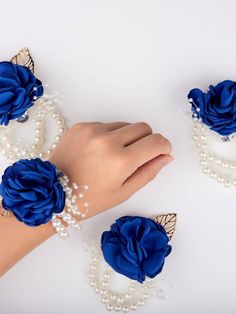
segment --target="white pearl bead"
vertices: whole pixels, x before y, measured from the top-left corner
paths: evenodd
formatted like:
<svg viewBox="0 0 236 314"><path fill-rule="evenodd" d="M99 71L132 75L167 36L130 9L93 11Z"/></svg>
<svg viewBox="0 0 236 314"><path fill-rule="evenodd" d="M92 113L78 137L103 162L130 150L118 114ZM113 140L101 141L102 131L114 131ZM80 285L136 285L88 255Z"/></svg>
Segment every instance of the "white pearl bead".
<svg viewBox="0 0 236 314"><path fill-rule="evenodd" d="M94 278L95 276L96 275L92 272L89 272L88 277L90 278Z"/></svg>
<svg viewBox="0 0 236 314"><path fill-rule="evenodd" d="M207 156L209 157L207 157L209 161L213 161L214 160L214 156L210 155Z"/></svg>
<svg viewBox="0 0 236 314"><path fill-rule="evenodd" d="M221 164L222 162L222 160L221 159L216 157L214 160L215 164Z"/></svg>
<svg viewBox="0 0 236 314"><path fill-rule="evenodd" d="M58 142L61 140L61 137L62 136L58 135L55 137L55 141Z"/></svg>
<svg viewBox="0 0 236 314"><path fill-rule="evenodd" d="M42 120L36 120L36 124L37 126L41 126L43 124Z"/></svg>
<svg viewBox="0 0 236 314"><path fill-rule="evenodd" d="M39 156L41 159L44 158L44 154L45 156L44 152L40 152L39 155Z"/></svg>
<svg viewBox="0 0 236 314"><path fill-rule="evenodd" d="M137 305L135 304L131 304L130 306L131 310L136 310L137 309Z"/></svg>
<svg viewBox="0 0 236 314"><path fill-rule="evenodd" d="M52 117L53 118L57 118L59 115L56 111L54 113L53 111L51 115Z"/></svg>
<svg viewBox="0 0 236 314"><path fill-rule="evenodd" d="M90 268L92 269L90 270L96 270L97 269L96 265L92 264L91 264Z"/></svg>
<svg viewBox="0 0 236 314"><path fill-rule="evenodd" d="M61 134L65 132L65 128L59 128L58 130L59 134Z"/></svg>
<svg viewBox="0 0 236 314"><path fill-rule="evenodd" d="M107 290L103 288L103 289L100 290L100 294L102 295L106 295L107 294Z"/></svg>
<svg viewBox="0 0 236 314"><path fill-rule="evenodd" d="M125 296L126 299L130 299L132 296L130 293L126 293Z"/></svg>
<svg viewBox="0 0 236 314"><path fill-rule="evenodd" d="M61 225L61 220L59 219L53 219L52 222L53 227L57 227Z"/></svg>
<svg viewBox="0 0 236 314"><path fill-rule="evenodd" d="M65 232L60 232L59 235L62 239L68 239L69 238L69 234L66 230Z"/></svg>
<svg viewBox="0 0 236 314"><path fill-rule="evenodd" d="M128 305L124 305L122 308L122 311L126 313L127 311L128 313L130 309Z"/></svg>
<svg viewBox="0 0 236 314"><path fill-rule="evenodd" d="M118 296L117 298L117 302L122 303L124 302L124 298L122 296Z"/></svg>
<svg viewBox="0 0 236 314"><path fill-rule="evenodd" d="M109 299L107 297L103 297L101 300L103 304L105 304L109 302Z"/></svg>
<svg viewBox="0 0 236 314"><path fill-rule="evenodd" d="M224 184L225 187L230 187L231 186L231 182L229 181L225 181Z"/></svg>
<svg viewBox="0 0 236 314"><path fill-rule="evenodd" d="M38 136L36 136L35 139L35 143L40 143L42 140L42 138Z"/></svg>
<svg viewBox="0 0 236 314"><path fill-rule="evenodd" d="M64 125L63 120L60 119L56 121L56 125L59 126L63 126Z"/></svg>
<svg viewBox="0 0 236 314"><path fill-rule="evenodd" d="M210 176L213 178L217 178L217 174L215 172L211 172Z"/></svg>
<svg viewBox="0 0 236 314"><path fill-rule="evenodd" d="M207 155L206 154L204 151L200 151L200 153L199 154L201 158L206 158Z"/></svg>
<svg viewBox="0 0 236 314"><path fill-rule="evenodd" d="M104 280L105 281L101 281L103 282L101 283L103 287L107 287L108 285L108 281Z"/></svg>
<svg viewBox="0 0 236 314"><path fill-rule="evenodd" d="M222 165L223 168L228 168L229 166L230 165L226 162L223 162Z"/></svg>
<svg viewBox="0 0 236 314"><path fill-rule="evenodd" d="M139 306L143 306L144 304L144 302L141 298L139 301L138 299L138 304Z"/></svg>
<svg viewBox="0 0 236 314"><path fill-rule="evenodd" d="M98 283L94 280L92 280L91 282L90 280L90 285L91 287L95 287L97 284Z"/></svg>
<svg viewBox="0 0 236 314"><path fill-rule="evenodd" d="M110 274L106 272L104 274L104 278L107 279L109 279L110 278Z"/></svg>
<svg viewBox="0 0 236 314"><path fill-rule="evenodd" d="M217 180L219 183L223 183L224 182L224 178L220 176L218 176Z"/></svg>
<svg viewBox="0 0 236 314"><path fill-rule="evenodd" d="M41 134L41 129L37 128L36 127L35 132L37 135Z"/></svg>
<svg viewBox="0 0 236 314"><path fill-rule="evenodd" d="M113 305L111 304L107 304L106 308L107 308L108 311L112 311L113 309Z"/></svg>
<svg viewBox="0 0 236 314"><path fill-rule="evenodd" d="M142 296L143 299L148 299L149 296L148 293L143 293Z"/></svg>
<svg viewBox="0 0 236 314"><path fill-rule="evenodd" d="M204 166L208 163L207 162L205 159L201 159L203 160L200 160L200 164L203 166Z"/></svg>
<svg viewBox="0 0 236 314"><path fill-rule="evenodd" d="M56 226L57 233L58 232L61 233L59 232L64 232L65 231L65 227L63 225L60 225Z"/></svg>
<svg viewBox="0 0 236 314"><path fill-rule="evenodd" d="M77 223L73 223L72 226L73 228L77 230L81 230L82 226L79 222L75 222Z"/></svg>
<svg viewBox="0 0 236 314"><path fill-rule="evenodd" d="M114 307L115 311L119 312L120 310L121 312L121 306L119 305L115 305L115 309Z"/></svg>
<svg viewBox="0 0 236 314"><path fill-rule="evenodd" d="M134 286L130 286L129 289L132 293L133 292L135 291L135 287Z"/></svg>
<svg viewBox="0 0 236 314"><path fill-rule="evenodd" d="M117 299L117 295L115 293L111 293L110 295L110 299L113 301L115 301Z"/></svg>
<svg viewBox="0 0 236 314"><path fill-rule="evenodd" d="M210 173L210 169L208 167L204 167L203 170L203 171L205 174L209 174Z"/></svg>

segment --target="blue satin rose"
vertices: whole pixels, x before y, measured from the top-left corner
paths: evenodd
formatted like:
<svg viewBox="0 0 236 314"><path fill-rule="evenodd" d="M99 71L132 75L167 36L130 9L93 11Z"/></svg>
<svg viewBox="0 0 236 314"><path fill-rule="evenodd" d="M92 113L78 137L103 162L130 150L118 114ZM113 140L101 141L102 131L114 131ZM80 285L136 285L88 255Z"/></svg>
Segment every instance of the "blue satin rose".
<svg viewBox="0 0 236 314"><path fill-rule="evenodd" d="M15 64L11 62L3 61L5 62L0 62L0 124L8 125L9 120L15 119L21 117L26 111L29 108L33 105L33 100L43 95L43 89L41 81L37 79L31 71L27 67Z"/></svg>
<svg viewBox="0 0 236 314"><path fill-rule="evenodd" d="M125 216L116 220L116 222L111 225L110 231L106 231L102 234L101 243L102 252L106 261L115 271L141 283L145 280L145 276L152 278L161 272L164 264L165 258L171 251L171 247L168 243L169 239L164 228L153 220L148 218L137 216Z"/></svg>
<svg viewBox="0 0 236 314"><path fill-rule="evenodd" d="M198 89L197 88L193 89L189 92L188 97L192 102L192 110L196 115L199 118L214 131L218 133L223 136L228 136L235 132L236 132L236 83L230 80L226 80L219 83L215 86L209 86L209 90L205 93Z"/></svg>
<svg viewBox="0 0 236 314"><path fill-rule="evenodd" d="M38 158L29 160L23 159L14 163L6 169L2 177L2 181L0 187L0 194L3 198L2 203L3 208L7 210L12 211L18 220L30 226L37 226L48 222L52 217L54 213L60 213L64 209L65 203L65 193L60 182L55 165L48 161L43 161Z"/></svg>

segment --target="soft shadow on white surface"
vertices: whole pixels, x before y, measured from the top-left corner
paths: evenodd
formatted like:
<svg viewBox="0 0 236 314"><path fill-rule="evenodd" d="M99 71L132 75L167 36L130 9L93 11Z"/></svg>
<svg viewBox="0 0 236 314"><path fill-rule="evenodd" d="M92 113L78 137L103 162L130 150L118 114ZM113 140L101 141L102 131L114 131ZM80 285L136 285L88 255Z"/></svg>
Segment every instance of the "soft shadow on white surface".
<svg viewBox="0 0 236 314"><path fill-rule="evenodd" d="M236 234L235 225L236 214L234 189L226 189L202 174L198 161L197 150L191 138L191 134L179 110L185 108L187 91L196 86L203 88L224 79L234 79L236 75L235 57L236 45L235 34L236 24L235 15L236 1L184 0L175 1L127 0L112 1L108 0L26 1L0 0L1 14L1 43L0 60L7 60L24 46L29 46L36 64L36 73L39 78L61 92L66 93L66 103L60 108L70 125L78 121L146 121L152 125L154 132L161 132L172 141L175 161L160 173L156 179L125 203L88 221L85 225L87 230L97 237L118 217L124 214L134 214L151 215L174 211L178 213L177 229L172 242L174 252L166 259L166 266L162 274L166 286L165 300L150 300L144 308L140 308L136 313L186 314L205 313L209 314L236 313L236 301L234 294L235 265L236 255L234 251ZM64 242L55 236L26 257L0 280L0 313L7 314L102 313L106 312L98 297L87 284L86 274L88 261L82 248L79 234Z"/></svg>

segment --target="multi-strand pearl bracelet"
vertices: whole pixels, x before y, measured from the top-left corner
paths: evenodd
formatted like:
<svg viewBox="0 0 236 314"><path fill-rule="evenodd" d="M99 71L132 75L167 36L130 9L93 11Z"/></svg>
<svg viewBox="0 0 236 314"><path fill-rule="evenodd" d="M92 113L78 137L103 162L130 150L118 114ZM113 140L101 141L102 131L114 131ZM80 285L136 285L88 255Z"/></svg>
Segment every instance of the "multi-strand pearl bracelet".
<svg viewBox="0 0 236 314"><path fill-rule="evenodd" d="M87 202L85 202L79 207L77 203L78 198L83 199L84 197L84 193L89 189L88 185L80 186L76 183L72 183L70 187L69 180L68 176L63 174L60 178L61 184L66 195L66 204L65 208L62 212L58 214L54 214L51 221L52 225L62 239L67 239L69 236L68 226L76 230L80 230L82 227L80 220L85 218L87 214L88 210L88 206L89 206ZM78 192L78 197L74 192Z"/></svg>
<svg viewBox="0 0 236 314"><path fill-rule="evenodd" d="M34 101L34 105L30 108L26 114L19 119L11 121L8 126L0 126L0 154L6 158L10 162L18 160L22 158L34 158L37 156L46 160L51 153L53 149L55 149L62 137L67 128L66 127L64 119L60 112L55 108L59 101L57 95L58 94L49 95L45 95ZM35 125L35 135L33 141L31 145L26 143L22 138L16 138L23 124L28 123L28 113L31 120ZM45 141L46 118L51 118L55 123L57 131L54 137L54 141L52 142L51 146L47 148L42 148Z"/></svg>
<svg viewBox="0 0 236 314"><path fill-rule="evenodd" d="M84 201L84 195L88 189L88 185L79 185L75 183L70 184L68 176L58 170L54 164L49 161L45 161L39 158L33 159L21 159L5 169L0 186L0 192L2 207L0 212L1 216L8 216L12 214L20 221L31 227L36 227L51 221L52 225L61 238L65 239L69 237L68 226L77 230L81 229L80 221L86 217L89 207L88 203Z"/></svg>
<svg viewBox="0 0 236 314"><path fill-rule="evenodd" d="M206 126L198 119L194 119L192 128L193 134L193 138L197 145L199 149L199 153L200 163L201 164L203 173L208 175L215 180L220 183L225 187L236 186L236 177L232 177L232 171L235 172L236 170L236 162L225 159L218 156L210 151L208 146L209 134L210 130L207 130L207 126ZM227 174L226 171L230 171L230 174ZM215 137L216 135L211 134Z"/></svg>
<svg viewBox="0 0 236 314"><path fill-rule="evenodd" d="M101 301L105 306L107 311L123 312L126 313L130 311L133 311L143 306L149 298L154 297L161 299L164 299L163 290L159 287L158 287L156 278L146 278L144 282L142 283L132 279L123 277L123 280L126 281L125 288L117 290L114 284L119 278L120 275L109 265L105 261L103 257L104 252L100 250L102 248L97 241L88 235L85 235L84 241L86 250L91 254L91 261L89 265L88 278L89 284L99 296ZM161 225L165 226L168 237L172 236L174 232L176 220L176 214L168 214L155 217L156 222L161 221ZM116 255L112 258L117 258L117 253L119 256L119 241L117 237L112 243L117 246ZM134 242L138 241L132 233L135 229L129 230L130 241L133 237ZM143 232L149 233L151 231L147 228L144 232L140 227L140 235ZM125 236L121 241L125 247ZM118 238L119 229L115 228ZM126 254L132 254L128 250ZM135 267L139 267L138 261ZM118 276L118 278L114 277ZM157 262L158 264L158 257Z"/></svg>

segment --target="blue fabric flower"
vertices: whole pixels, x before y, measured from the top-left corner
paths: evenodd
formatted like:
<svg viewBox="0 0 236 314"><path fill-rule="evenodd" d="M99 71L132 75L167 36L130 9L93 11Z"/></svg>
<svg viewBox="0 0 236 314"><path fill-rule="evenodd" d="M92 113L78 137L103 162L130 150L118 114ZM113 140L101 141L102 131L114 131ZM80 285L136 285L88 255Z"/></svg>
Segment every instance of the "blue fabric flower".
<svg viewBox="0 0 236 314"><path fill-rule="evenodd" d="M116 222L111 225L110 231L106 231L102 234L101 243L102 252L106 261L115 271L141 283L145 280L145 276L152 278L161 272L164 264L165 258L171 251L171 247L168 243L169 239L164 228L153 220L148 218L137 216L125 216L116 220Z"/></svg>
<svg viewBox="0 0 236 314"><path fill-rule="evenodd" d="M0 187L0 194L3 198L2 205L4 209L12 211L18 220L23 222L27 225L32 226L37 226L48 222L52 217L54 213L60 213L64 209L65 203L65 193L60 182L55 165L48 161L43 161L38 158L29 160L25 159L20 160L7 168L6 169L2 177L2 181Z"/></svg>
<svg viewBox="0 0 236 314"><path fill-rule="evenodd" d="M201 118L203 122L207 125L213 130L223 136L228 136L236 131L236 83L230 80L226 80L219 83L215 86L209 86L209 90L205 93L200 90L196 88L191 90L188 95L188 98L193 100L192 105L192 111L196 114L198 118Z"/></svg>
<svg viewBox="0 0 236 314"><path fill-rule="evenodd" d="M43 92L42 84L27 67L4 61L5 62L0 62L0 124L8 125L9 120L15 119L21 117L26 111L29 108L33 105L33 98L42 96Z"/></svg>

